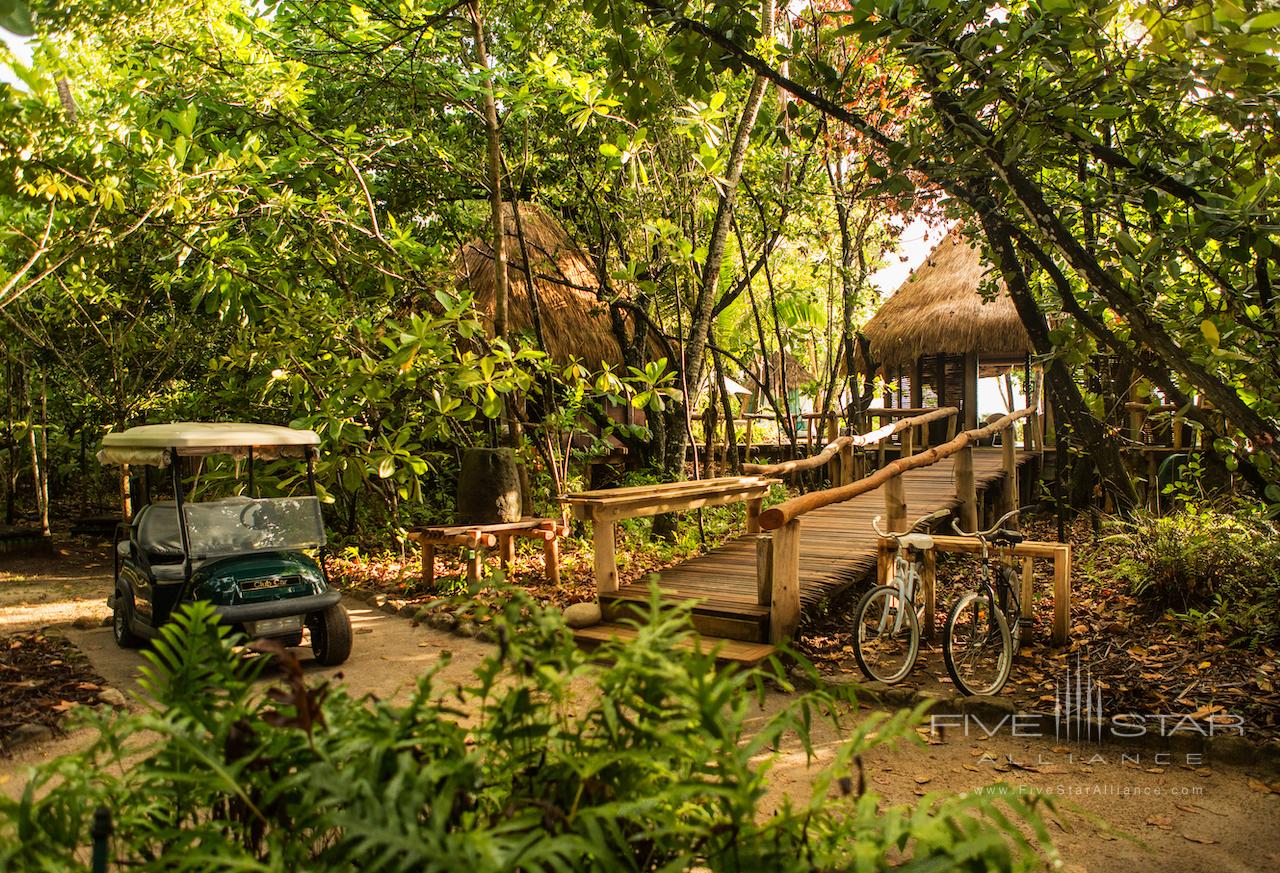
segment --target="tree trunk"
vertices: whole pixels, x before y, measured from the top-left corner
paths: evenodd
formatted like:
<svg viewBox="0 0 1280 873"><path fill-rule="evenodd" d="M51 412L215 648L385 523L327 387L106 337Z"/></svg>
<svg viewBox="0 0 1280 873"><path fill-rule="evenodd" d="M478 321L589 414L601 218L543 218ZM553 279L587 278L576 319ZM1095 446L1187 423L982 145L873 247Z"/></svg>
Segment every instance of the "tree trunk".
<svg viewBox="0 0 1280 873"><path fill-rule="evenodd" d="M1055 356L1047 322L1032 294L1011 237L990 210L980 213L980 220L1012 299L1038 356L1048 358L1049 373L1055 404L1069 420L1071 426L1089 449L1088 457L1108 490L1122 509L1129 509L1137 504L1137 495L1116 441L1107 437L1105 426L1090 413L1063 361Z"/></svg>
<svg viewBox="0 0 1280 873"><path fill-rule="evenodd" d="M483 71L483 94L482 101L486 135L488 176L486 182L490 192L494 277L494 337L505 338L508 326L508 269L501 175L500 131L494 94L492 71L487 53L484 23L477 0L469 0L467 7L471 18L475 43L476 62Z"/></svg>

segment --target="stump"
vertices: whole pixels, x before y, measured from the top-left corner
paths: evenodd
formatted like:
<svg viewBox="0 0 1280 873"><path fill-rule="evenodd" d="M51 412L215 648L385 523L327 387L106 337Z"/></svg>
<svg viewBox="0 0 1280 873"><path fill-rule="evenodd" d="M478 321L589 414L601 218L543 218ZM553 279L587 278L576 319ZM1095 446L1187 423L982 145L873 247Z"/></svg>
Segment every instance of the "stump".
<svg viewBox="0 0 1280 873"><path fill-rule="evenodd" d="M520 478L515 453L510 448L472 448L464 453L459 477L456 507L457 521L461 524L493 524L519 521L522 516Z"/></svg>

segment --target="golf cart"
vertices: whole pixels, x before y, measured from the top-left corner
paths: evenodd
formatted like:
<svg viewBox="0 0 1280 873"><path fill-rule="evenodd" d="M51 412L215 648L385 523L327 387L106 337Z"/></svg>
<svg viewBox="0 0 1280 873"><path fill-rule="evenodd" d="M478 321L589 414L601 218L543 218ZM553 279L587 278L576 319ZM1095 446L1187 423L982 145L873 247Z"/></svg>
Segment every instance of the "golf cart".
<svg viewBox="0 0 1280 873"><path fill-rule="evenodd" d="M222 621L244 631L251 638L275 638L288 647L301 645L304 626L310 630L312 650L320 664L335 665L346 661L352 647L352 628L338 591L329 586L323 563L309 553L322 548L326 539L313 471L319 437L313 431L266 425L231 423L177 423L139 426L105 436L99 462L121 465L127 478L129 467L145 467L145 503L128 523L120 524L115 537L114 590L110 601L116 642L123 647L133 647L154 636L180 604L198 599L213 603ZM193 474L192 494L206 458L217 455L233 457L235 484L244 461L248 485L236 496L197 502L185 498L184 466ZM255 462L294 457L306 459L308 496L260 498L255 487ZM151 502L152 468L170 468L174 500Z"/></svg>

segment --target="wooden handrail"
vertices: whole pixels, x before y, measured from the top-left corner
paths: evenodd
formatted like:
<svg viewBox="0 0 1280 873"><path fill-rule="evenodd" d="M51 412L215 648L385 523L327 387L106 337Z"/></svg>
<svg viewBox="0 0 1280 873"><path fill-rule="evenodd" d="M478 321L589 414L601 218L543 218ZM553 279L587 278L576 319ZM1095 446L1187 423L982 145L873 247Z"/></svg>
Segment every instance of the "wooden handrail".
<svg viewBox="0 0 1280 873"><path fill-rule="evenodd" d="M912 456L898 459L878 471L851 484L802 495L770 508L761 513L759 523L763 530L776 530L804 514L826 506L845 501L878 488L906 471L927 466L952 455L977 442L1010 427L1014 422L1038 412L1034 406L1006 415L986 426L963 432L950 441Z"/></svg>
<svg viewBox="0 0 1280 873"><path fill-rule="evenodd" d="M911 427L923 426L935 421L942 420L958 414L960 409L954 407L943 407L929 410L923 414L899 420L863 434L851 436L841 436L827 445L818 453L808 458L767 465L743 464L743 472L758 475L777 475L816 469L830 462L843 446L862 446L873 445Z"/></svg>

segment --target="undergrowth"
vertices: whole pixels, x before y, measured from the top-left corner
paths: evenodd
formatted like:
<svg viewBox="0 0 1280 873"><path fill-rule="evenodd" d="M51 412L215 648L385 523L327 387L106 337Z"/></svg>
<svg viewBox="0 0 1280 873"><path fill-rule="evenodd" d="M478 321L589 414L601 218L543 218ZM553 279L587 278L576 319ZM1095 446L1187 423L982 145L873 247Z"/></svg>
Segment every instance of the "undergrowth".
<svg viewBox="0 0 1280 873"><path fill-rule="evenodd" d="M499 645L463 687L438 681L439 666L424 675L404 702L351 698L340 685L316 684L282 649L272 654L287 679L264 694L263 658L246 658L206 605L194 604L167 627L149 652L141 708L118 717L84 716L100 733L88 748L38 767L20 799L0 799L0 870L81 869L93 809L105 805L114 815L111 870L167 871L620 870L875 870L910 862L899 869L998 870L1028 868L1054 855L1035 801L1015 792L953 796L929 794L912 806L890 806L864 783L859 755L879 744L911 738L922 711L863 715L805 800L768 810L764 799L777 749L814 751L812 729L819 718L837 721L843 702L827 690L793 694L778 712L760 717L767 675L759 671L718 671L711 655L686 651L688 612L654 604L634 641L607 645L588 662L556 615L516 593L493 620Z"/></svg>

